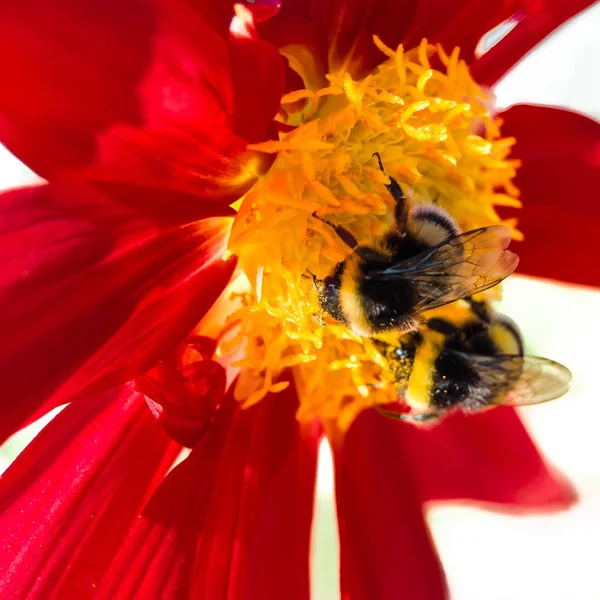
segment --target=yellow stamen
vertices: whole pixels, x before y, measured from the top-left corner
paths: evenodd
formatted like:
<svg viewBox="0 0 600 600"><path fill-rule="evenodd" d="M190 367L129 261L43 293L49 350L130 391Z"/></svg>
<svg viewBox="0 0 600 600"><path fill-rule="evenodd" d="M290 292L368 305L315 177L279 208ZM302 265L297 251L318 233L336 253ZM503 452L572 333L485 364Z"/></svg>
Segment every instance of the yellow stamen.
<svg viewBox="0 0 600 600"><path fill-rule="evenodd" d="M229 333L219 347L220 356L239 348L237 366L240 371L234 395L246 407L288 386L281 379L283 369L291 369L300 400L298 418L332 420L344 430L364 408L398 401L398 378L373 340L359 336L321 313L312 278L324 279L351 251L326 221L345 227L359 242L368 242L386 233L392 225L394 201L385 187L391 175L397 179L410 203L436 203L451 213L464 231L501 222L513 228L513 237L520 238L514 220L501 221L494 206L520 207L517 188L511 183L519 163L508 158L514 139L502 139L486 93L472 79L457 47L449 54L424 40L416 49L405 52L402 46L393 51L375 36L374 43L388 59L363 80L354 80L347 72L327 75L328 86L318 89L311 85L282 97L289 124L297 125L293 131L280 134L280 140L249 145L249 149L278 154L274 164L242 201L231 235L229 251L236 255L248 281L240 296L238 279L236 309L225 325ZM372 153L379 152L388 175L382 173ZM418 383L412 380L411 397L418 404ZM397 333L391 343L400 342Z"/></svg>

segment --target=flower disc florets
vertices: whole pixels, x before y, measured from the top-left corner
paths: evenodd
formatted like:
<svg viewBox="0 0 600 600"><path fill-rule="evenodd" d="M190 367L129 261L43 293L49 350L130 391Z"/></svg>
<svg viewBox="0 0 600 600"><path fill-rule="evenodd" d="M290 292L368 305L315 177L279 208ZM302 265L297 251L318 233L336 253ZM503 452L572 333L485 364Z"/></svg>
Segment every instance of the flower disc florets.
<svg viewBox="0 0 600 600"><path fill-rule="evenodd" d="M353 80L348 73L327 75L330 85L320 90L299 90L283 97L280 119L295 126L276 141L255 145L251 148L278 154L272 168L242 200L228 247L236 255L248 281L241 298L242 306L229 317L228 330L236 333L220 346L223 352L237 346L243 350L235 396L247 406L288 385L277 381L282 369L292 368L300 399L299 419L335 419L339 428L346 429L358 413L366 407L397 401L396 377L372 340L360 337L321 313L313 278L323 279L352 251L323 219L345 228L362 244L385 233L392 225L394 201L385 186L390 180L379 168L373 153L379 153L387 174L398 180L410 204L435 203L449 212L464 231L502 222L493 207L500 205L519 207L518 190L511 184L518 162L507 158L515 139L500 137L499 122L493 115L491 97L474 82L456 47L450 55L423 40L419 47L408 52L386 48L376 37L375 42L388 59L363 80Z"/></svg>

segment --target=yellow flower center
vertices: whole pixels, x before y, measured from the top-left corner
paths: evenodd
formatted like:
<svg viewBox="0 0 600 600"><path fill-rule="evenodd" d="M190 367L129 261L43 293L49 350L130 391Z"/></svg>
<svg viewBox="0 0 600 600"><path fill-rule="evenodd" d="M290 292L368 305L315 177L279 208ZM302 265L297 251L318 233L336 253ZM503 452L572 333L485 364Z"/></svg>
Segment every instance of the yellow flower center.
<svg viewBox="0 0 600 600"><path fill-rule="evenodd" d="M231 235L229 251L237 256L247 280L244 291L236 293L241 305L228 319L229 338L221 343L221 353L238 347L242 354L235 394L245 407L254 404L270 392L280 391L289 384L279 381L283 370L291 368L300 399L299 419L333 420L344 431L364 408L398 401L397 364L393 369L372 339L360 337L322 313L312 275L321 280L352 252L327 221L345 227L361 244L384 234L393 224L394 200L385 186L390 180L379 168L373 153L379 153L387 175L396 178L410 204L435 203L449 212L464 231L501 222L494 206L519 206L518 191L511 182L518 164L507 158L515 139L500 137L499 122L493 115L491 96L474 82L456 47L450 55L423 40L419 47L404 53L402 46L393 51L375 37L376 46L388 57L373 73L356 82L348 74L327 76L329 86L318 91L302 90L283 96L280 119L295 127L276 141L253 145L253 149L277 153L275 164L243 198ZM512 228L518 238L513 222L504 222Z"/></svg>

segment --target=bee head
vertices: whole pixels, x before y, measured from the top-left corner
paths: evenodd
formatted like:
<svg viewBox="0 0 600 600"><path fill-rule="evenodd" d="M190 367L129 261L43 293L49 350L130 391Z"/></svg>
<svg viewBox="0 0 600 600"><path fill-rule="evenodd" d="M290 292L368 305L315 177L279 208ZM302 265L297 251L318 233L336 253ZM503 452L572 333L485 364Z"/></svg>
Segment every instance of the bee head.
<svg viewBox="0 0 600 600"><path fill-rule="evenodd" d="M341 278L344 272L346 266L346 262L341 262L336 267L333 273L316 284L319 303L323 311L342 323L347 325L347 320L342 309L340 301L340 294Z"/></svg>

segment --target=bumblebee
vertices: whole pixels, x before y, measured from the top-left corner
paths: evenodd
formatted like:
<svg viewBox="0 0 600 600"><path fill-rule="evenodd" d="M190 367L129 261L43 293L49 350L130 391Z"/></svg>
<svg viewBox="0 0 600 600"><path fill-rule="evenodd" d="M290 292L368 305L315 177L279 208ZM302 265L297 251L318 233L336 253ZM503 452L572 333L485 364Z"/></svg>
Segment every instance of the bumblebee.
<svg viewBox="0 0 600 600"><path fill-rule="evenodd" d="M361 336L370 336L391 331L407 332L416 329L421 321L420 313L475 294L494 286L513 272L518 263L518 256L505 249L510 241L510 230L503 226L491 226L462 233L454 220L446 211L435 205L420 205L409 211L401 187L392 177L386 186L396 202L393 227L385 236L360 245L349 231L326 221L352 250L348 258L338 264L330 275L321 281L315 279L321 310ZM382 171L383 167L379 155L375 155Z"/></svg>
<svg viewBox="0 0 600 600"><path fill-rule="evenodd" d="M484 304L469 299L459 301L449 310L434 311L435 316L428 319L422 332L405 337L400 348L386 344L382 345L384 355L398 384L398 391L412 411L408 415L384 411L389 416L419 422L436 420L453 410L474 412L493 405L520 406L545 402L559 397L566 393L572 377L566 366L545 358L524 355L522 338L516 325L504 315L495 314Z"/></svg>

